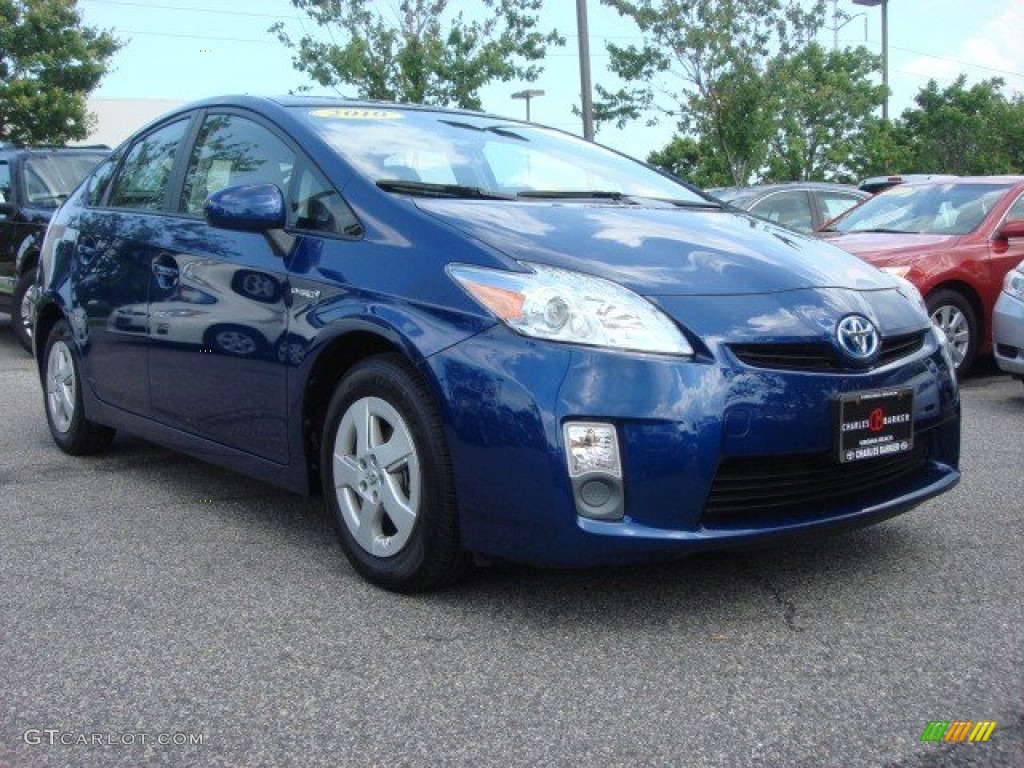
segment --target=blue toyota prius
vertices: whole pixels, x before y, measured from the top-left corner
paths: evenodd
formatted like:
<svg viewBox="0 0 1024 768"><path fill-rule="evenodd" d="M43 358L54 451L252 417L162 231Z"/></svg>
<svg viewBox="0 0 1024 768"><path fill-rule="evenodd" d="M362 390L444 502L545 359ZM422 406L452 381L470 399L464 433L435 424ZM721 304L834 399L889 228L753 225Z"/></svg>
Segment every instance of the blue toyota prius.
<svg viewBox="0 0 1024 768"><path fill-rule="evenodd" d="M305 494L322 490L342 547L357 572L383 587L411 592L442 586L463 574L476 555L561 567L626 563L870 524L900 514L958 482L960 403L950 354L914 287L826 244L731 210L634 160L552 129L482 113L324 99L227 97L187 105L150 124L116 150L61 207L48 229L41 261L34 337L50 432L60 449L75 455L100 451L122 430Z"/></svg>

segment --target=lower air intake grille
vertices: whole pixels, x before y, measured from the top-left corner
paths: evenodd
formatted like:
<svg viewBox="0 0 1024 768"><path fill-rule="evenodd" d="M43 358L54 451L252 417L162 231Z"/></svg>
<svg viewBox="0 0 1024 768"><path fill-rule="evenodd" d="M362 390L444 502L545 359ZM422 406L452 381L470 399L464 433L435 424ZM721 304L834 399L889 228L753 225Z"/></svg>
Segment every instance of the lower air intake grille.
<svg viewBox="0 0 1024 768"><path fill-rule="evenodd" d="M918 435L913 449L903 454L842 464L834 462L831 455L727 458L721 464L716 475L703 517L704 522L738 522L739 518L757 513L770 513L783 508L796 511L806 507L850 500L863 492L874 491L911 475L927 464L928 440L926 435Z"/></svg>

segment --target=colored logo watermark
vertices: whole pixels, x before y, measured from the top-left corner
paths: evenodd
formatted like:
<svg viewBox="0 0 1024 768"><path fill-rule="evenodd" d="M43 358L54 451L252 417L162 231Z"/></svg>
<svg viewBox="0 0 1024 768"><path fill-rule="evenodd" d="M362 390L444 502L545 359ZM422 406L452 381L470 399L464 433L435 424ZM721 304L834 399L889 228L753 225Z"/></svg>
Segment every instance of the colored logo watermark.
<svg viewBox="0 0 1024 768"><path fill-rule="evenodd" d="M997 721L930 721L921 737L922 742L961 742L965 741L976 742L988 741L997 724Z"/></svg>

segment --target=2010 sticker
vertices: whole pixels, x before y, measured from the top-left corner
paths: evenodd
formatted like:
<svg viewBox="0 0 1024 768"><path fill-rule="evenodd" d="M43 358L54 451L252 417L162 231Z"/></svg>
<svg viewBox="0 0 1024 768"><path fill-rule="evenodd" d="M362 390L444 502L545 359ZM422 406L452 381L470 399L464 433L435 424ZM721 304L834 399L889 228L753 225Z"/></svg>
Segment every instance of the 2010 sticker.
<svg viewBox="0 0 1024 768"><path fill-rule="evenodd" d="M366 108L321 108L310 111L313 117L355 120L391 120L403 118L402 113L397 111Z"/></svg>

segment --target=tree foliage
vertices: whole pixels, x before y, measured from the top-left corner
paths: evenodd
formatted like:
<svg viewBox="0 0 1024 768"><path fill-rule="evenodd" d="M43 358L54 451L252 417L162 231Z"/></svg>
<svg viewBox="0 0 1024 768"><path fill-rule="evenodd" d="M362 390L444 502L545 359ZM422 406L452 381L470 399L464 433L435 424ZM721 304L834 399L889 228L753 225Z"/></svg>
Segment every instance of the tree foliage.
<svg viewBox="0 0 1024 768"><path fill-rule="evenodd" d="M771 84L766 109L772 117L773 128L770 134L765 173L768 178L788 180L850 180L853 176L850 158L861 150L865 134L862 128L885 97L885 87L871 83L871 73L879 66L879 59L862 48L827 51L817 43L812 43L790 56L776 56L768 65L764 80Z"/></svg>
<svg viewBox="0 0 1024 768"><path fill-rule="evenodd" d="M87 112L85 99L108 70L108 61L122 44L108 32L82 26L76 0L0 0L0 140L18 144L61 144L70 140L83 139L88 135L92 119Z"/></svg>
<svg viewBox="0 0 1024 768"><path fill-rule="evenodd" d="M626 85L614 92L598 84L594 119L620 124L646 116L651 123L664 116L675 120L681 133L699 136L713 144L727 162L733 184L745 184L767 157L768 139L773 129L773 117L767 107L773 85L763 78L772 57L789 55L802 49L824 24L824 3L817 0L806 10L798 0L601 0L637 25L644 41L639 45L607 45L611 69Z"/></svg>
<svg viewBox="0 0 1024 768"><path fill-rule="evenodd" d="M734 183L727 159L712 142L706 139L699 140L688 136L677 135L662 149L651 152L646 159L648 163L695 185L702 188L732 186Z"/></svg>
<svg viewBox="0 0 1024 768"><path fill-rule="evenodd" d="M485 17L481 20L468 20L463 13L448 13L448 0L402 0L389 15L377 9L380 4L369 0L292 0L292 4L316 22L327 34L329 41L307 34L294 41L279 22L270 29L294 52L293 65L324 87L351 86L363 98L480 109L479 89L493 81L534 81L543 69L540 65L548 46L565 44L556 31L540 31L538 14L543 0L479 0Z"/></svg>
<svg viewBox="0 0 1024 768"><path fill-rule="evenodd" d="M933 79L915 97L917 108L907 109L901 116L911 167L906 170L971 175L1019 173L1024 169L1021 148L1024 141L1021 131L1024 126L1024 104L1019 93L1012 102L1001 92L1005 82L1000 78L994 78L966 87L966 76L962 75L949 86L941 90Z"/></svg>

